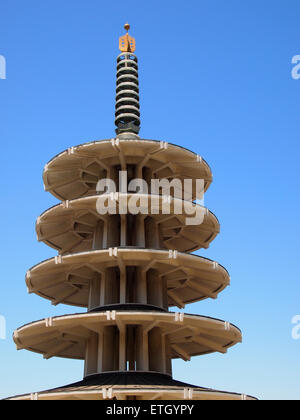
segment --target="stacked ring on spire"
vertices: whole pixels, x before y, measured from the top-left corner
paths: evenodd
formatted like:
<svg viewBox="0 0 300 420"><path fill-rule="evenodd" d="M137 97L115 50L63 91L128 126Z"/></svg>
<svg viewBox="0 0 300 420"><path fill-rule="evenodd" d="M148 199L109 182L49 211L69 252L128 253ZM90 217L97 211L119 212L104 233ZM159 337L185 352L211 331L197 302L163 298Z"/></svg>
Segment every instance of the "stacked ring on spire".
<svg viewBox="0 0 300 420"><path fill-rule="evenodd" d="M117 128L116 132L119 134L123 132L131 132L137 134L139 133L140 125L140 116L139 93L138 68L138 59L133 53L123 53L118 56L117 61L116 105L115 116L115 124Z"/></svg>

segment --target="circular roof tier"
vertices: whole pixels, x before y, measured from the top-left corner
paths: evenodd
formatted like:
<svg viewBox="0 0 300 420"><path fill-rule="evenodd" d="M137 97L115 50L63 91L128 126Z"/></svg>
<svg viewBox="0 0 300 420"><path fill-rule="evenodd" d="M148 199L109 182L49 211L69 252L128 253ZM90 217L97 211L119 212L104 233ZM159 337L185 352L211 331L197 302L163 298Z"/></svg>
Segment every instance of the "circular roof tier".
<svg viewBox="0 0 300 420"><path fill-rule="evenodd" d="M70 148L53 158L45 167L43 176L45 189L61 200L71 200L95 194L98 181L105 178L118 179L117 171L128 170L134 166L135 170L133 178L144 178L150 186L151 179L179 179L183 185L184 179L204 180L204 191L207 190L212 181L212 175L210 167L200 156L184 148L165 142L153 140L142 140L132 134L125 139L119 138L92 142ZM196 199L195 185L193 185L193 199ZM178 193L174 193L179 199Z"/></svg>
<svg viewBox="0 0 300 420"><path fill-rule="evenodd" d="M229 348L242 341L242 335L240 330L230 323L219 320L201 316L176 313L140 312L135 311L129 312L105 311L107 312L90 313L69 315L41 320L24 326L14 332L14 340L18 349L26 349L43 355L45 359L57 357L85 360L86 342L96 330L100 333L100 328L123 325L139 325L143 327L144 331L159 327L162 334L167 335L170 341L170 355L172 359L182 358L187 361L196 356L218 352L225 354Z"/></svg>
<svg viewBox="0 0 300 420"><path fill-rule="evenodd" d="M111 399L124 400L131 397L137 397L141 400L209 400L256 400L256 398L242 394L220 391L192 385L174 380L169 376L164 374L145 372L132 372L107 373L86 377L82 381L72 384L54 389L40 392L8 398L8 400L107 400Z"/></svg>
<svg viewBox="0 0 300 420"><path fill-rule="evenodd" d="M51 300L54 305L61 304L83 307L88 307L89 291L90 282L96 279L107 269L115 267L121 270L128 266L133 267L140 267L143 272L154 269L161 280L167 282L168 300L169 306L176 306L183 308L187 304L209 298L215 299L230 283L230 278L226 269L214 261L198 256L171 251L130 248L112 248L105 250L100 250L60 256L47 260L35 266L27 272L26 281L29 293L35 293L44 298Z"/></svg>
<svg viewBox="0 0 300 420"><path fill-rule="evenodd" d="M142 216L145 221L147 217L153 219L155 225L159 225L159 231L162 238L163 247L167 249L175 249L181 252L191 252L203 248L208 248L210 243L214 240L220 230L218 219L204 207L172 198L168 204L162 196L155 196L136 194L117 194L114 199L107 203L107 215L102 215L97 211L98 195L65 202L50 209L41 215L38 219L36 225L38 240L42 241L62 254L73 252L82 252L93 249L94 234L101 221L99 235L103 239L103 230L107 233L110 226L115 223L114 213L120 214L120 208L125 203L130 215L130 204L138 201ZM104 242L106 248L112 246L129 245L125 236L123 245L119 242L111 245L106 238ZM100 200L110 197L104 194ZM163 209L169 205L165 215ZM148 240L152 233L148 233ZM199 223L194 225L187 223ZM146 248L148 246L146 237Z"/></svg>

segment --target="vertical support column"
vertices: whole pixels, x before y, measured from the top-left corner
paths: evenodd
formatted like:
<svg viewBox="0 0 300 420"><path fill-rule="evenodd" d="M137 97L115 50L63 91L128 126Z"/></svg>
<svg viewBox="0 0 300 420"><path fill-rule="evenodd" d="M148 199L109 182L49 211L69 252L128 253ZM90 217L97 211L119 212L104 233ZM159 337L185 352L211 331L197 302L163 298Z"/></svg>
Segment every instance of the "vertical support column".
<svg viewBox="0 0 300 420"><path fill-rule="evenodd" d="M97 369L97 373L102 373L103 371L103 355L104 339L103 328L98 334L98 358Z"/></svg>
<svg viewBox="0 0 300 420"><path fill-rule="evenodd" d="M138 280L137 267L131 266L127 267L126 268L126 303L137 303L138 301L137 293L138 285Z"/></svg>
<svg viewBox="0 0 300 420"><path fill-rule="evenodd" d="M86 346L85 361L85 376L91 375L92 374L96 374L98 369L98 334L96 333L92 333L91 337L87 340Z"/></svg>
<svg viewBox="0 0 300 420"><path fill-rule="evenodd" d="M166 373L172 376L172 366L171 349L170 340L168 336L165 337L166 353Z"/></svg>
<svg viewBox="0 0 300 420"><path fill-rule="evenodd" d="M102 272L101 279L100 297L100 306L104 306L105 304L105 300L106 286L107 270L106 270Z"/></svg>
<svg viewBox="0 0 300 420"><path fill-rule="evenodd" d="M136 346L135 333L136 327L131 325L127 327L127 345L126 352L127 356L126 356L129 366L129 370L131 371L135 371L136 369Z"/></svg>
<svg viewBox="0 0 300 420"><path fill-rule="evenodd" d="M127 217L127 227L126 225L127 233L127 246L136 246L136 231L137 225L136 227L137 220L137 216L135 216L131 214L127 214L126 219Z"/></svg>
<svg viewBox="0 0 300 420"><path fill-rule="evenodd" d="M95 279L92 279L89 284L89 300L88 309L89 311L93 309L98 307L101 303L100 302L101 289L102 283L102 279L100 274L97 274Z"/></svg>
<svg viewBox="0 0 300 420"><path fill-rule="evenodd" d="M150 191L151 187L151 181L153 178L153 174L151 168L145 167L145 165L142 169L142 176L139 177L139 176L136 178L143 178L146 182L148 186L148 190Z"/></svg>
<svg viewBox="0 0 300 420"><path fill-rule="evenodd" d="M112 268L110 268L106 270L105 283L105 292L104 305L109 305L113 304L120 303L120 280L118 277L116 270Z"/></svg>
<svg viewBox="0 0 300 420"><path fill-rule="evenodd" d="M120 269L120 302L121 304L125 304L126 302L126 293L127 277L126 268L122 269Z"/></svg>
<svg viewBox="0 0 300 420"><path fill-rule="evenodd" d="M123 325L118 325L119 331L119 370L122 371L126 371L126 327L122 324Z"/></svg>
<svg viewBox="0 0 300 420"><path fill-rule="evenodd" d="M146 247L150 249L159 249L160 247L159 227L158 225L152 217L148 217L145 221L145 237Z"/></svg>
<svg viewBox="0 0 300 420"><path fill-rule="evenodd" d="M114 326L104 327L103 341L104 339L103 352L103 372L114 371L119 371L119 331L117 327Z"/></svg>
<svg viewBox="0 0 300 420"><path fill-rule="evenodd" d="M107 247L116 247L120 246L120 216L118 215L110 215L108 223L108 238Z"/></svg>
<svg viewBox="0 0 300 420"><path fill-rule="evenodd" d="M119 166L114 166L110 168L110 179L114 181L116 186L116 191L119 191L119 171L121 171L121 167Z"/></svg>
<svg viewBox="0 0 300 420"><path fill-rule="evenodd" d="M156 271L157 270L150 269L147 273L147 290L148 304L151 304L163 308L163 289L161 280Z"/></svg>
<svg viewBox="0 0 300 420"><path fill-rule="evenodd" d="M103 235L104 223L101 219L97 224L97 225L94 232L93 245L93 250L96 250L103 249Z"/></svg>
<svg viewBox="0 0 300 420"><path fill-rule="evenodd" d="M158 223L156 224L157 228L157 232L159 243L159 248L161 249L165 249L166 247L164 243L162 230L161 228L161 224Z"/></svg>
<svg viewBox="0 0 300 420"><path fill-rule="evenodd" d="M108 224L109 216L106 216L104 221L103 224L104 222L103 229L103 249L107 249L108 247Z"/></svg>
<svg viewBox="0 0 300 420"><path fill-rule="evenodd" d="M120 246L125 247L126 247L127 243L127 215L121 215L121 224L120 241Z"/></svg>
<svg viewBox="0 0 300 420"><path fill-rule="evenodd" d="M147 276L145 271L140 267L138 267L137 270L137 303L143 304L147 304Z"/></svg>
<svg viewBox="0 0 300 420"><path fill-rule="evenodd" d="M161 331L159 327L154 327L149 333L149 369L152 371L158 372L162 372L162 374L165 370L164 363L164 355L163 348L162 335Z"/></svg>
<svg viewBox="0 0 300 420"><path fill-rule="evenodd" d="M140 326L139 325L136 329L136 341L137 355L136 360L137 364L136 369L139 371L149 371L149 360L148 339L148 332L144 330L144 327Z"/></svg>
<svg viewBox="0 0 300 420"><path fill-rule="evenodd" d="M162 277L160 280L162 285L163 307L164 309L168 311L169 307L168 300L168 294L167 281L165 277Z"/></svg>
<svg viewBox="0 0 300 420"><path fill-rule="evenodd" d="M167 373L167 367L166 350L166 337L167 336L163 335L161 337L162 356L162 361L163 373Z"/></svg>
<svg viewBox="0 0 300 420"><path fill-rule="evenodd" d="M145 215L141 214L140 214L135 217L137 217L136 226L136 246L139 247L145 248L146 247L145 234Z"/></svg>

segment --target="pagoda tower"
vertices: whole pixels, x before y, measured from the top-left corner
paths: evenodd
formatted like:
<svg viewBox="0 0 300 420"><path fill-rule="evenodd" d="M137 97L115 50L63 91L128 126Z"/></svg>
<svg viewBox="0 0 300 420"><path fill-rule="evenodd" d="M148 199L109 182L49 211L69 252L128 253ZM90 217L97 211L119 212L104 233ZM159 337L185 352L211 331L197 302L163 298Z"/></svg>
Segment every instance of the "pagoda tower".
<svg viewBox="0 0 300 420"><path fill-rule="evenodd" d="M138 61L135 53L135 40L128 33L130 26L125 24L126 35L120 38L120 54L117 59L116 111L115 115L116 137L72 147L53 158L45 167L43 176L45 189L62 202L38 217L36 227L38 239L58 251L58 255L31 268L26 275L27 290L51 301L53 305L64 304L88 309L83 313L47 318L24 326L15 331L14 340L18 349L26 349L43 355L46 360L55 357L84 360L84 379L79 382L51 390L10 398L16 400L244 400L253 398L241 394L217 391L176 381L172 375L172 360L180 358L187 362L193 357L215 352L224 353L232 346L242 341L241 330L228 322L203 316L186 314L181 311L188 304L210 298L214 299L229 285L230 279L227 270L216 262L190 253L209 246L219 232L219 222L211 212L195 202L198 197L197 181L202 180L202 193L206 191L212 182L212 173L207 163L198 155L184 148L162 141L139 138L140 120ZM152 188L154 180L173 185L167 195L160 189L154 194ZM197 214L198 220L191 222L191 214ZM177 307L180 311L170 312L170 307Z"/></svg>

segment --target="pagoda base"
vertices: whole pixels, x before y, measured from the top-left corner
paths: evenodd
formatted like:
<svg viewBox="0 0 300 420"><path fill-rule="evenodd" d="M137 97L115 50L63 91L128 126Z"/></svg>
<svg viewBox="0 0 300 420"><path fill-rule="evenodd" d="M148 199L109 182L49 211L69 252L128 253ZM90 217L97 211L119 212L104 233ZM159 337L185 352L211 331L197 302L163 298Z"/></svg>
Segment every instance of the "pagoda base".
<svg viewBox="0 0 300 420"><path fill-rule="evenodd" d="M82 381L51 390L9 398L9 400L136 400L140 401L145 400L256 400L256 398L242 394L219 391L199 387L174 380L171 376L159 373L149 372L135 372L111 372L95 375L87 376Z"/></svg>

